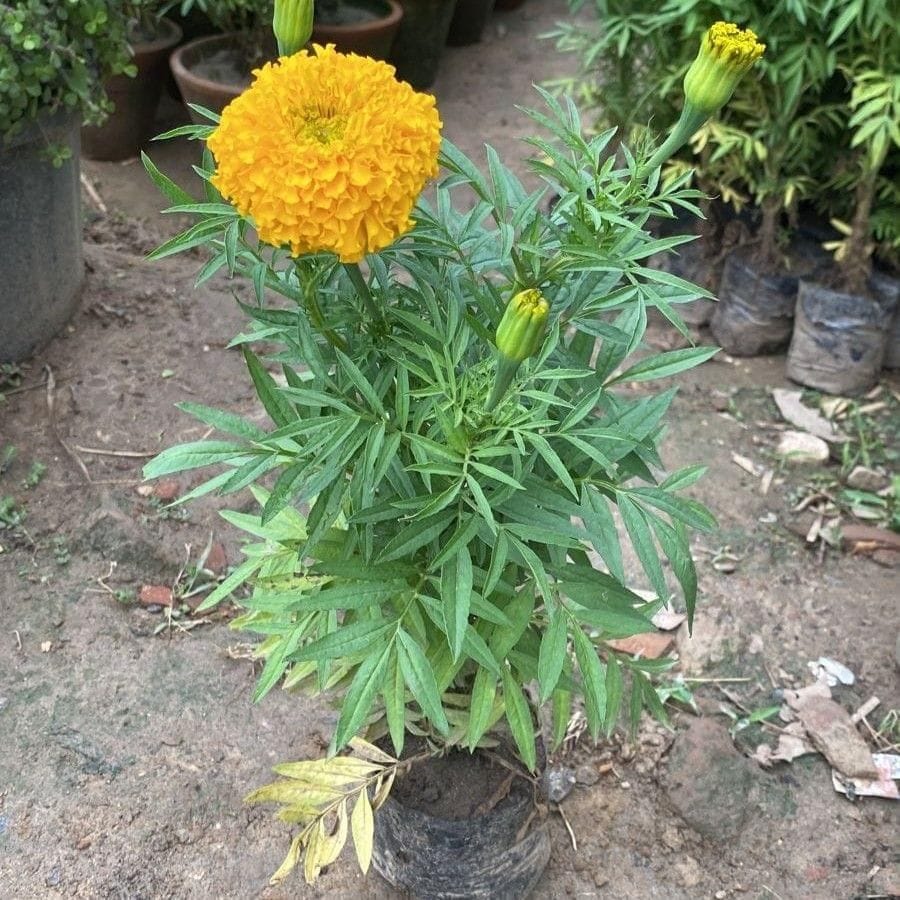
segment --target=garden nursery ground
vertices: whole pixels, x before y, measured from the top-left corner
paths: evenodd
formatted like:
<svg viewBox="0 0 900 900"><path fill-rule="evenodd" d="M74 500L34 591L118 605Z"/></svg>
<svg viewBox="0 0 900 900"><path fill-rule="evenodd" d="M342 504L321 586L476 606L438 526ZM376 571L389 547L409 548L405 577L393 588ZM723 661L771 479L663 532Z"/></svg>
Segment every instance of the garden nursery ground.
<svg viewBox="0 0 900 900"><path fill-rule="evenodd" d="M247 290L220 278L193 290L199 256L149 263L143 256L173 227L138 162L84 165L95 195L86 199L87 280L80 309L63 335L24 366L0 374L0 726L0 898L179 898L398 897L374 872L363 879L349 851L311 888L297 875L279 888L267 884L288 846L288 833L266 808L244 806L242 796L268 779L271 764L318 754L327 744L336 715L326 702L274 691L258 706L249 700L257 668L245 635L229 631L227 606L208 616L191 614L205 588L241 559L239 542L211 499L168 510L166 503L192 486L188 479L143 485L141 462L166 446L204 434L174 404L189 398L260 419L239 353L225 346L244 325L233 296ZM833 787L832 765L816 752L763 768L753 756L791 731L775 711L785 694L817 680L807 663L819 660L839 675L831 696L851 714L875 697L880 703L866 715L870 750L887 750L900 739L897 669L897 552L859 540L856 553L836 549L817 535L829 523L815 513L840 467L835 461L805 467L779 461L775 446L789 427L771 392L787 387L782 356L737 360L720 355L682 379L663 453L669 466L703 462L710 470L694 491L718 515L718 529L695 542L701 595L693 637L671 617L641 649L650 655L673 643L680 662L666 680L673 694L671 730L645 719L633 740L623 735L595 745L585 733L552 761L576 777L570 792L548 815L554 850L537 898L758 898L762 900L846 900L900 895L900 871L895 854L899 803L879 798L848 799ZM435 90L449 137L475 155L486 140L511 159L525 159L528 122L513 105L534 102L530 84L563 75L570 62L537 37L567 12L563 0L531 0L515 14L495 15L483 44L448 52ZM871 441L873 454L896 427L900 381L888 376L862 407L853 436ZM153 152L162 169L186 173L197 147L172 144ZM657 323L647 340L667 349L679 336ZM839 755L844 747L832 736L817 742Z"/></svg>

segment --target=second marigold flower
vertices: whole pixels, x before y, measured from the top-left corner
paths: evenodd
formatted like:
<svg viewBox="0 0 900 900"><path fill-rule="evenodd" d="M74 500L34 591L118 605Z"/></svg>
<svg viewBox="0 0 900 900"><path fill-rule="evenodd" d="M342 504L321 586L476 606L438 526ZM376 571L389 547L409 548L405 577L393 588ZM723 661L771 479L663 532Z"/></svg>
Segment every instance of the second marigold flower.
<svg viewBox="0 0 900 900"><path fill-rule="evenodd" d="M408 84L396 80L392 66L366 57L337 53L331 45L300 52L258 69L253 85L224 109L219 125L207 141L218 165L212 183L242 214L252 219L261 240L274 246L288 246L294 255L331 250L344 262L358 262L365 254L382 249L412 227L411 211L426 182L437 174L441 123L433 97L413 90Z"/></svg>

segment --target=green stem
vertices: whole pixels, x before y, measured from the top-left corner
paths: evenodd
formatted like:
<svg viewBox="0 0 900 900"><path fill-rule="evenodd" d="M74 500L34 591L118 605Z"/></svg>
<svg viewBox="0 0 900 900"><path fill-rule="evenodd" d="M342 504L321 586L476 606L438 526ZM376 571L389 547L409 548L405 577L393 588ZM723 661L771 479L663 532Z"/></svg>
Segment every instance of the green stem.
<svg viewBox="0 0 900 900"><path fill-rule="evenodd" d="M689 103L685 103L680 117L667 138L649 161L639 172L639 177L645 177L658 168L683 146L690 138L709 118L708 114L695 108Z"/></svg>
<svg viewBox="0 0 900 900"><path fill-rule="evenodd" d="M375 303L368 285L357 263L343 263L344 269L373 322L378 324L384 327L384 316Z"/></svg>
<svg viewBox="0 0 900 900"><path fill-rule="evenodd" d="M331 328L327 324L322 310L318 300L315 279L310 279L305 271L298 266L297 271L301 286L304 306L312 324L326 339L332 347L346 353L348 349L347 342Z"/></svg>

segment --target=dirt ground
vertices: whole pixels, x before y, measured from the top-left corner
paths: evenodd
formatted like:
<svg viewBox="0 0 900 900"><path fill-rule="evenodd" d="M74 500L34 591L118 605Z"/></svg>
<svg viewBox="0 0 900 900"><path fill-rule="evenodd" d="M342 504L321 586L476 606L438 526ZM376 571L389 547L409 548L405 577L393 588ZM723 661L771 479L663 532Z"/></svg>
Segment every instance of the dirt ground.
<svg viewBox="0 0 900 900"><path fill-rule="evenodd" d="M167 623L163 612L135 602L142 585L186 585L185 560L196 561L210 540L220 543L228 564L241 559L236 536L216 514L217 500L205 499L174 513L140 487L141 458L179 441L198 438L204 430L173 407L187 398L259 417L240 357L225 346L244 324L232 296L246 289L218 279L194 291L195 259L148 263L141 257L173 223L159 218L160 200L134 163L85 165L111 215L91 214L86 234L88 273L81 309L65 333L22 368L21 384L0 403L0 447L15 445L16 455L0 478L0 498L11 497L25 516L0 534L0 898L274 898L305 897L388 898L399 896L373 874L364 880L347 852L314 888L295 877L278 889L266 885L288 846L289 835L266 808L247 808L240 798L265 780L273 763L319 753L336 718L327 703L274 691L258 706L249 701L255 672L243 636L228 630L225 613ZM676 714L677 736L648 722L635 742L593 745L584 737L562 762L578 773L579 783L561 805L578 844L575 850L561 815L550 816L553 856L535 897L820 900L889 896L897 830L897 804L869 798L853 804L832 790L830 768L816 755L765 771L733 750L722 708L771 706L773 688L808 684L807 661L829 655L851 668L858 683L835 694L848 710L877 695L880 713L900 706L895 657L898 575L866 558L808 551L787 526L799 474L780 471L767 495L732 459L733 452L767 464L778 432L768 389L785 385L783 357L739 361L717 358L682 380L663 454L671 466L703 461L711 469L694 493L718 514L719 530L696 543L701 597L694 639L678 638L684 672L708 679L747 679L698 685L695 692L702 715ZM485 140L520 160L528 124L513 104L533 102L529 85L564 72L571 63L535 38L566 12L563 0L531 0L517 13L496 15L484 45L449 51L436 90L448 135L474 154ZM154 155L166 171L184 172L196 149L173 143ZM725 546L735 559L730 566L713 565ZM708 790L704 797L685 784L685 772ZM672 335L655 328L650 340L666 343Z"/></svg>

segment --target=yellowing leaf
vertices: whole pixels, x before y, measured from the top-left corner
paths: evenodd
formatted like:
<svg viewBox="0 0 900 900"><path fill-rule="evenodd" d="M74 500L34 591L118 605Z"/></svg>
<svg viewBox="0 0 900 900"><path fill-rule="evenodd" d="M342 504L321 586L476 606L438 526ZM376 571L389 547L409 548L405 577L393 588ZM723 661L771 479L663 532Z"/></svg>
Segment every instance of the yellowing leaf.
<svg viewBox="0 0 900 900"><path fill-rule="evenodd" d="M357 736L350 740L349 745L353 750L361 756L369 760L390 765L396 764L397 760L376 746Z"/></svg>
<svg viewBox="0 0 900 900"><path fill-rule="evenodd" d="M337 824L334 832L323 839L321 845L317 864L323 868L333 863L339 856L346 842L348 834L347 801L345 800L339 806L337 812Z"/></svg>
<svg viewBox="0 0 900 900"><path fill-rule="evenodd" d="M374 835L374 816L366 789L360 793L351 815L351 829L357 857L361 870L365 875L369 868L373 851Z"/></svg>
<svg viewBox="0 0 900 900"><path fill-rule="evenodd" d="M274 886L279 884L291 873L298 863L304 836L301 834L294 838L292 842L288 853L278 870L271 877L269 883Z"/></svg>
<svg viewBox="0 0 900 900"><path fill-rule="evenodd" d="M376 784L376 792L372 803L373 809L377 811L386 800L393 784L394 779L396 775L396 769L392 769L384 780L379 779L379 783Z"/></svg>
<svg viewBox="0 0 900 900"><path fill-rule="evenodd" d="M324 819L319 819L310 834L306 849L306 854L304 860L304 878L308 884L313 884L317 878L322 868L319 860L325 838Z"/></svg>

